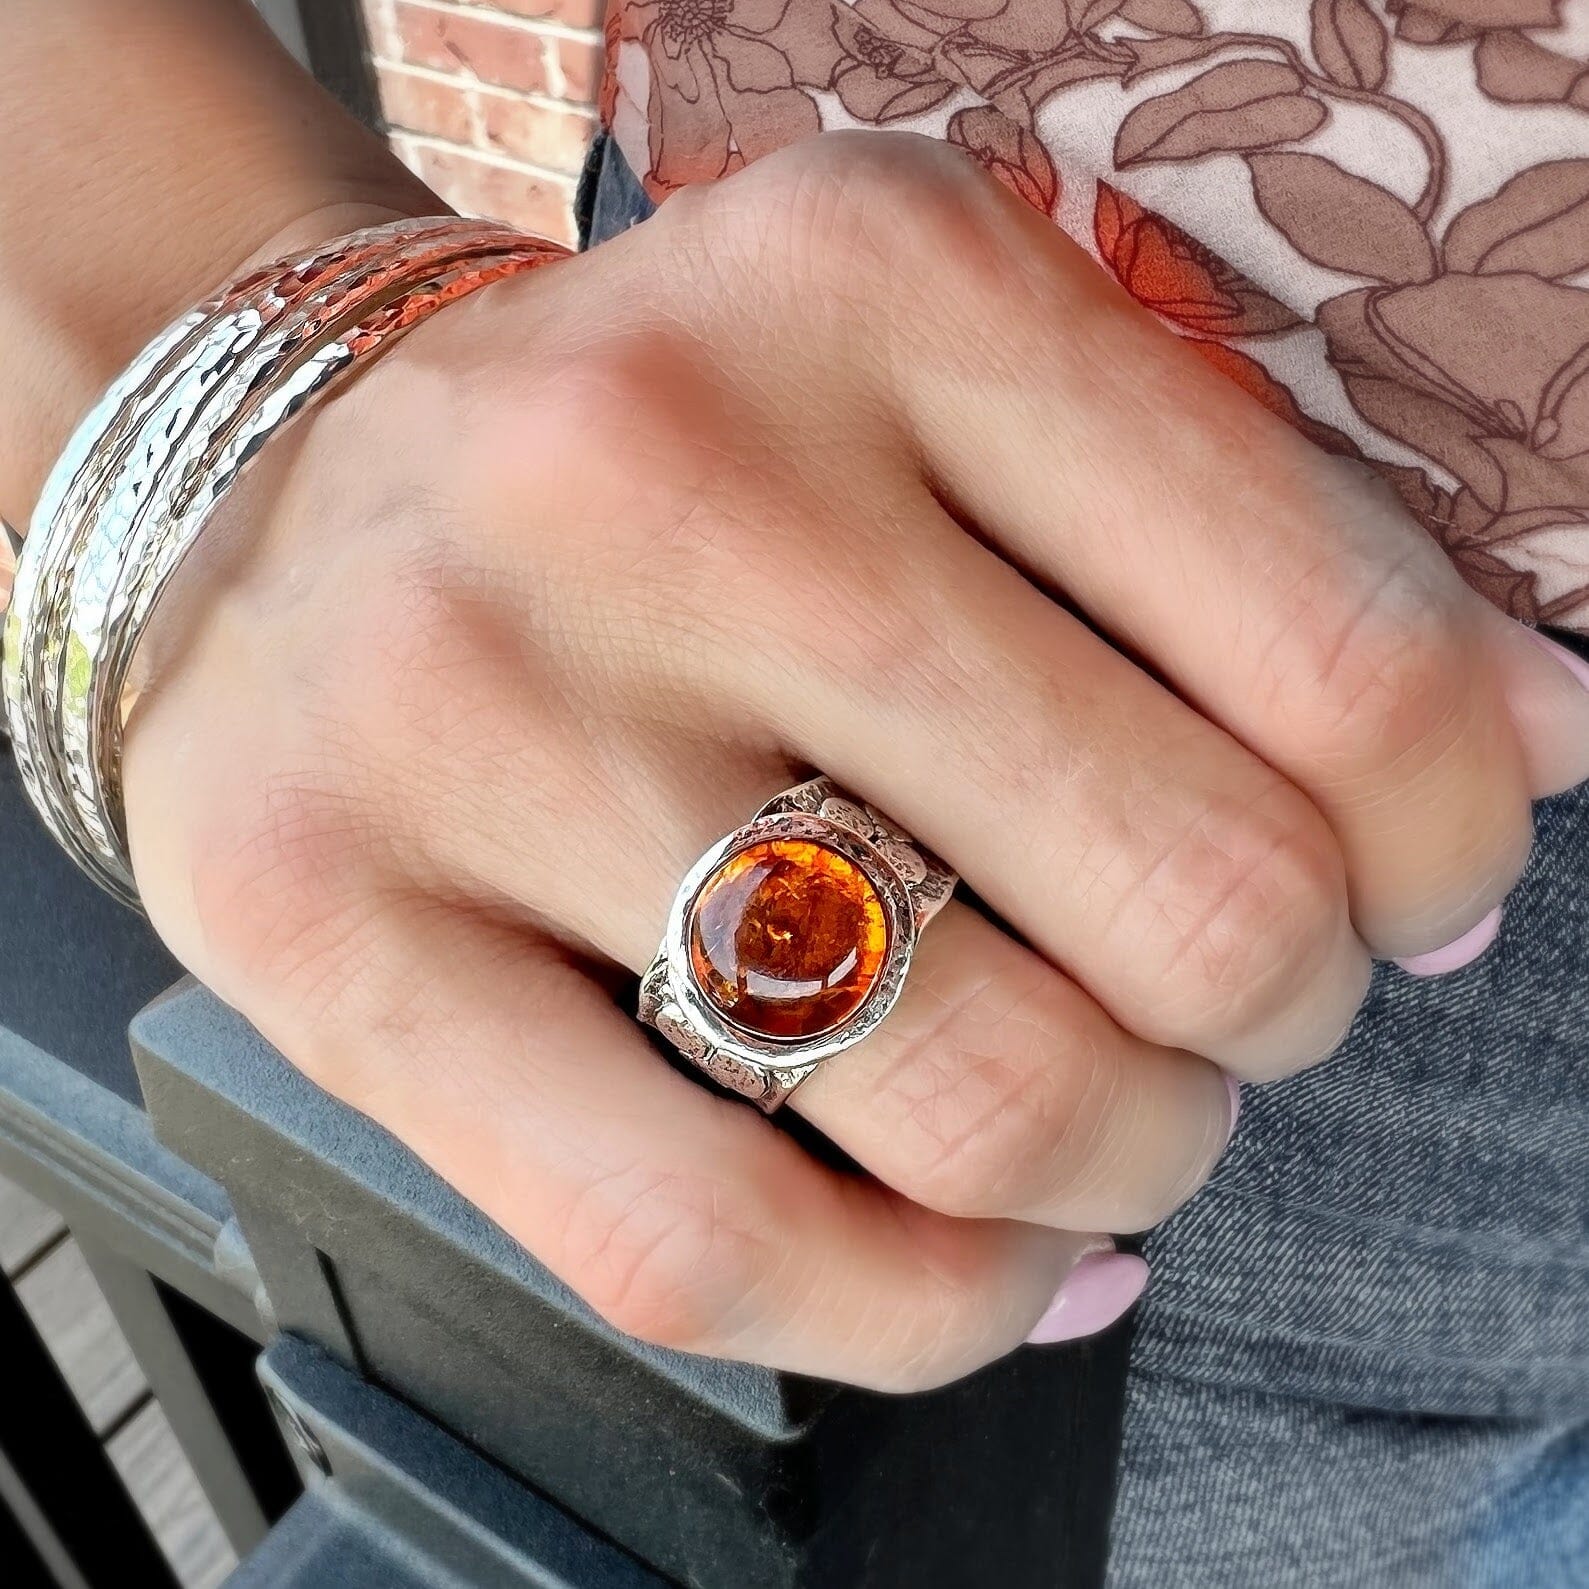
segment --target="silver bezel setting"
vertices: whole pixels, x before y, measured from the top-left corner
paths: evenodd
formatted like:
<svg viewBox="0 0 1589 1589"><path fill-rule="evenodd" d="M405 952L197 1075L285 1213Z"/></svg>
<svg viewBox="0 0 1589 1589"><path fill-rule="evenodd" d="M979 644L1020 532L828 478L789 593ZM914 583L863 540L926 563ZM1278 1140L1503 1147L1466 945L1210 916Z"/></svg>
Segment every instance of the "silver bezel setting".
<svg viewBox="0 0 1589 1589"><path fill-rule="evenodd" d="M887 1017L900 995L921 929L953 891L955 875L873 808L843 793L827 779L817 779L786 792L706 851L685 876L670 907L662 946L642 981L638 1016L663 1034L685 1058L719 1082L771 1112L823 1062L864 1039ZM696 981L689 954L690 916L700 892L719 867L746 848L774 840L810 841L827 847L859 867L872 884L884 913L888 944L877 977L861 1004L835 1027L806 1039L768 1038L737 1025L713 1004Z"/></svg>

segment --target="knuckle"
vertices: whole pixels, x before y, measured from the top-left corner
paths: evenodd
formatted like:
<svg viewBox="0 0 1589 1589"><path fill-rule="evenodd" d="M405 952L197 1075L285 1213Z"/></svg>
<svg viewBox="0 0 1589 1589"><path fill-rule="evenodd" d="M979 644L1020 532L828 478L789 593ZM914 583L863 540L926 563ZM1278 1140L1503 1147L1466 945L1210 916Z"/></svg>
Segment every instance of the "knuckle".
<svg viewBox="0 0 1589 1589"><path fill-rule="evenodd" d="M737 404L703 350L684 333L671 330L614 339L595 350L557 395L558 415L537 438L537 491L557 502L561 522L548 532L569 565L557 573L578 587L598 582L608 621L637 624L645 637L647 666L671 666L675 646L693 663L697 649L735 647L744 665L784 680L788 667L900 667L906 647L892 603L869 603L860 593L877 585L891 529L843 525L786 442L773 434L752 404ZM790 569L821 566L829 575L821 580L791 579ZM568 479L568 489L545 485L547 478ZM614 455L626 460L622 472L611 469Z"/></svg>
<svg viewBox="0 0 1589 1589"><path fill-rule="evenodd" d="M1131 1123L1160 1117L1174 1101L1153 1089L1156 1080L1118 1047L1118 1035L1104 1025L1083 1022L1045 969L1024 981L991 983L955 1003L928 1037L898 1058L869 1099L884 1157L868 1161L917 1204L958 1219L1018 1219L1115 1230L1146 1229L1180 1206L1207 1175L1206 1156L1189 1145L1160 1159L1121 1151Z"/></svg>
<svg viewBox="0 0 1589 1589"><path fill-rule="evenodd" d="M900 131L840 131L790 146L750 168L756 180L773 188L795 216L828 216L858 208L866 212L881 207L887 220L905 219L921 210L930 213L945 191L981 191L978 169L963 151L944 141Z"/></svg>
<svg viewBox="0 0 1589 1589"><path fill-rule="evenodd" d="M1275 670L1273 696L1300 715L1305 729L1325 753L1362 754L1365 750L1386 760L1451 730L1460 719L1472 674L1472 649L1444 588L1432 588L1422 547L1413 547L1390 568L1343 588L1340 581L1321 580L1288 627L1290 657Z"/></svg>
<svg viewBox="0 0 1589 1589"><path fill-rule="evenodd" d="M962 219L966 202L985 193L985 177L964 151L943 140L896 132L859 135L849 151L827 150L827 158L849 173L847 191L861 204L880 207L890 221L908 213L934 225L946 218Z"/></svg>
<svg viewBox="0 0 1589 1589"><path fill-rule="evenodd" d="M697 350L686 332L669 325L652 323L596 338L575 360L565 362L553 372L556 414L541 433L547 440L546 451L556 456L582 440L581 457L604 456L615 440L634 445L643 463L650 463L660 441L676 441L688 431L676 422L683 393L697 401L701 397Z"/></svg>
<svg viewBox="0 0 1589 1589"><path fill-rule="evenodd" d="M795 279L849 291L869 284L897 292L901 283L953 271L987 251L1001 203L1001 193L970 157L947 141L901 132L828 133L758 161L741 179L747 185L740 195L725 184L725 204L764 218L757 245L775 264L792 266Z"/></svg>
<svg viewBox="0 0 1589 1589"><path fill-rule="evenodd" d="M725 468L724 445L740 416L727 389L728 377L714 360L713 350L681 315L642 307L586 329L571 347L543 349L533 372L516 382L510 394L469 401L468 425L455 436L460 475L475 501L522 544L524 513L551 527L564 512L588 512L672 481L682 488L700 487L704 470ZM524 481L534 481L535 500L525 501Z"/></svg>
<svg viewBox="0 0 1589 1589"><path fill-rule="evenodd" d="M954 997L923 1037L897 1058L881 1080L875 1105L895 1184L915 1201L956 1218L998 1217L1045 1206L1063 1194L1064 1161L1082 1103L1088 1067L1073 1052L1076 1043L1050 990L1051 972L1035 969L1017 979L991 979Z"/></svg>
<svg viewBox="0 0 1589 1589"><path fill-rule="evenodd" d="M700 1353L721 1352L731 1345L739 1316L755 1304L757 1289L773 1263L774 1238L771 1221L754 1216L743 1193L699 1175L634 1168L597 1179L573 1199L562 1222L559 1242L564 1276L609 1323L625 1333L659 1346Z"/></svg>
<svg viewBox="0 0 1589 1589"><path fill-rule="evenodd" d="M1276 779L1258 803L1209 808L1181 832L1135 886L1132 934L1140 946L1142 915L1154 924L1147 941L1154 945L1152 1009L1134 1015L1132 1023L1147 1038L1181 1045L1239 1037L1279 1011L1306 981L1337 935L1346 906L1344 866L1327 826L1298 793Z"/></svg>
<svg viewBox="0 0 1589 1589"><path fill-rule="evenodd" d="M295 1003L316 1000L316 990L336 985L335 966L345 963L354 931L351 918L368 889L376 847L374 832L356 803L326 779L277 776L263 780L253 801L241 802L229 812L224 829L200 839L194 847L191 882L193 902L206 949L217 974L254 988L265 986L287 990Z"/></svg>
<svg viewBox="0 0 1589 1589"><path fill-rule="evenodd" d="M528 477L579 521L561 531L588 557L598 545L603 566L617 568L670 556L713 557L725 536L744 530L725 550L730 555L750 539L749 511L739 512L736 505L763 499L752 458L757 431L747 410L732 413L733 399L708 367L708 352L680 329L655 327L604 339L558 379L552 413L534 423L534 455ZM514 483L527 477L521 461L514 462ZM621 472L611 468L615 456L625 459Z"/></svg>

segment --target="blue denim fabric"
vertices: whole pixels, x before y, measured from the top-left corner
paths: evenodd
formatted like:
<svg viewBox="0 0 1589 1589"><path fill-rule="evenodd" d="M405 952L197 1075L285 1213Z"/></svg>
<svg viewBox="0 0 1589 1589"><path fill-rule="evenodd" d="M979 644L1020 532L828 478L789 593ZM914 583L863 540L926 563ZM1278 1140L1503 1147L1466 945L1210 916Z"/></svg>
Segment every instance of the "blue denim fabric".
<svg viewBox="0 0 1589 1589"><path fill-rule="evenodd" d="M1536 850L1495 948L1470 969L1425 981L1383 965L1343 1050L1328 1065L1284 1083L1246 1091L1239 1135L1211 1185L1147 1241L1154 1278L1141 1312L1133 1357L1109 1582L1112 1589L1580 1589L1589 1586L1589 790L1540 806ZM597 241L644 218L653 208L614 149L597 161L592 236Z"/></svg>
<svg viewBox="0 0 1589 1589"><path fill-rule="evenodd" d="M649 216L655 208L626 161L604 132L598 135L581 177L581 192L575 208L584 220L583 246L589 246L612 237Z"/></svg>
<svg viewBox="0 0 1589 1589"><path fill-rule="evenodd" d="M1117 1589L1381 1585L1404 1589L1584 1589L1589 1571L1589 789L1540 805L1535 851L1494 948L1471 968L1423 981L1382 965L1345 1048L1323 1068L1246 1094L1237 1139L1209 1187L1147 1241L1154 1275L1134 1344L1110 1583Z"/></svg>

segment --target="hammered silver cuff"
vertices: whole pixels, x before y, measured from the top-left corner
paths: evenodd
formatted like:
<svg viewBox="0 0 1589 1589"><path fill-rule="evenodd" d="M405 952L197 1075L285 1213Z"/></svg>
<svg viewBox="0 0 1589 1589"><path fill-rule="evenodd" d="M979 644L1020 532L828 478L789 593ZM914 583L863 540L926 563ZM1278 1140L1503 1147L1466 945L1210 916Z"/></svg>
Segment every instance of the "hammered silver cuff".
<svg viewBox="0 0 1589 1589"><path fill-rule="evenodd" d="M0 648L0 695L24 787L52 833L89 875L124 902L138 903L127 845L120 776L124 690L140 638L159 599L220 501L268 439L366 359L446 303L503 277L567 255L560 245L490 222L447 216L402 221L364 230L242 276L154 338L79 425L46 483L18 560Z"/></svg>

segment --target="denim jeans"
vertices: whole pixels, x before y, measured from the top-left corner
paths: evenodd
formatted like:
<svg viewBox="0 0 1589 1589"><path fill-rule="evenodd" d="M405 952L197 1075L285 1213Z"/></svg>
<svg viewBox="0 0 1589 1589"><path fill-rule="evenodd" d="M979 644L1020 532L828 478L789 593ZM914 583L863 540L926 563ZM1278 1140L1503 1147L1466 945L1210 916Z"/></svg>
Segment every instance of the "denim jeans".
<svg viewBox="0 0 1589 1589"><path fill-rule="evenodd" d="M1472 967L1423 981L1382 964L1344 1048L1324 1066L1280 1084L1246 1090L1238 1136L1210 1185L1145 1243L1155 1275L1141 1309L1128 1386L1125 1440L1111 1546L1110 1589L1582 1589L1589 1585L1589 788L1538 807L1536 848L1495 947ZM646 217L651 207L616 149L597 146L583 192L587 236L597 242Z"/></svg>
<svg viewBox="0 0 1589 1589"><path fill-rule="evenodd" d="M1110 1583L1137 1589L1186 1585L1566 1589L1589 1582L1589 796L1585 788L1537 807L1535 851L1494 948L1469 969L1422 981L1382 964L1345 1047L1324 1066L1280 1084L1246 1090L1238 1135L1214 1180L1147 1241L1154 1272L1133 1352Z"/></svg>

